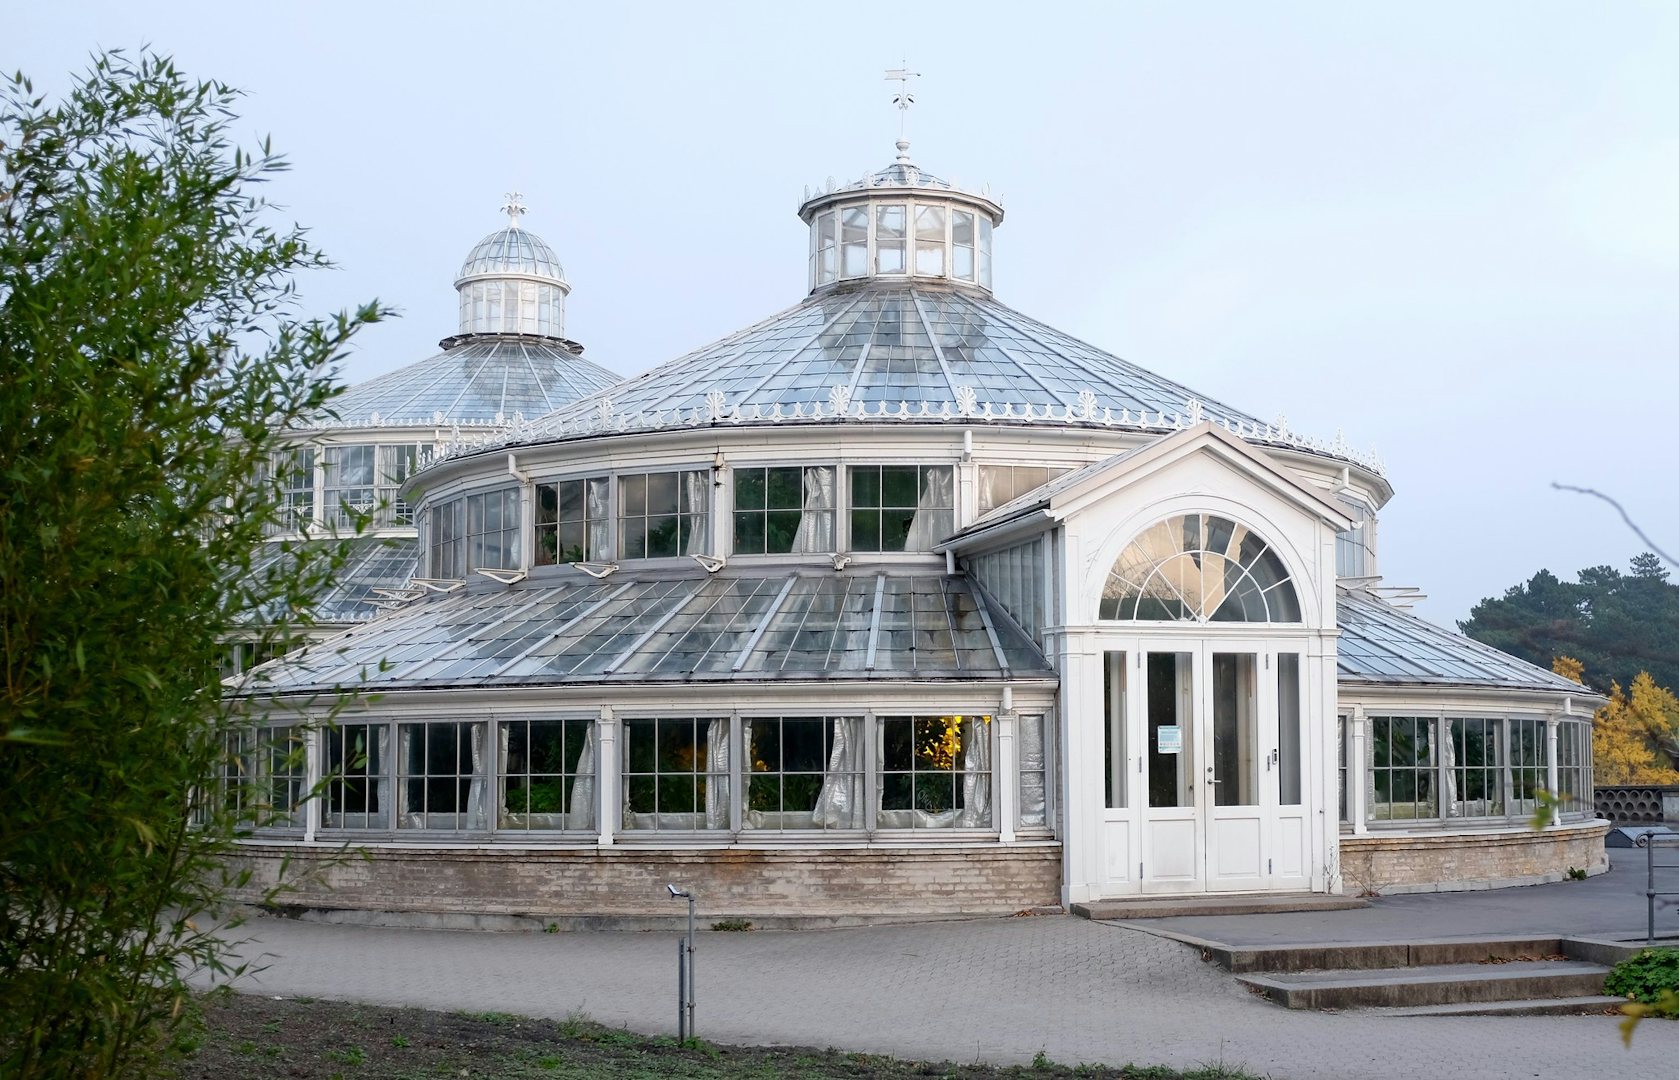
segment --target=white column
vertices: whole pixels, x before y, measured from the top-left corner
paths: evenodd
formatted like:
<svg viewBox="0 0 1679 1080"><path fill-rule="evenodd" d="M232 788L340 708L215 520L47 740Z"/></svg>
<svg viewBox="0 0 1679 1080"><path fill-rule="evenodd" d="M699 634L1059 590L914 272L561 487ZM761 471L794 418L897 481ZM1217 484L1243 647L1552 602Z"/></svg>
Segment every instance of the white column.
<svg viewBox="0 0 1679 1080"><path fill-rule="evenodd" d="M1000 713L995 718L997 740L993 772L993 788L995 796L993 803L1000 842L1007 843L1015 840L1016 808L1019 776L1015 742L1017 721L1015 713Z"/></svg>
<svg viewBox="0 0 1679 1080"><path fill-rule="evenodd" d="M1547 776L1547 790L1555 797L1560 796L1558 758L1557 752L1559 729L1559 715L1554 713L1546 716ZM1551 824L1555 826L1560 824L1562 807L1559 805L1553 814Z"/></svg>
<svg viewBox="0 0 1679 1080"><path fill-rule="evenodd" d="M1355 835L1365 835L1368 830L1369 791L1370 787L1369 722L1362 705L1353 707L1349 728L1351 743L1348 749L1347 767L1350 783L1347 797Z"/></svg>
<svg viewBox="0 0 1679 1080"><path fill-rule="evenodd" d="M305 758L305 796L314 795L319 791L319 796L307 798L304 809L304 843L313 843L321 824L322 808L326 793L319 790L322 776L320 733L318 727L312 725L304 732Z"/></svg>
<svg viewBox="0 0 1679 1080"><path fill-rule="evenodd" d="M596 779L598 847L613 847L618 810L621 804L620 791L621 776L617 746L618 725L610 708L602 708L596 724L596 740L597 748Z"/></svg>

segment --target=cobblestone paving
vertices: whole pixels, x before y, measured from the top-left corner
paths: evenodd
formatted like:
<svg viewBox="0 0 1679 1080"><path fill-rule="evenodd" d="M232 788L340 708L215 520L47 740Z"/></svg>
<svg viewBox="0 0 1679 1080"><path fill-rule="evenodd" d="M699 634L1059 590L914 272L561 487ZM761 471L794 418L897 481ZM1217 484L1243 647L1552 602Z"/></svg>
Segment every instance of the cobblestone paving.
<svg viewBox="0 0 1679 1080"><path fill-rule="evenodd" d="M699 1034L716 1042L829 1046L940 1060L1026 1062L1041 1050L1058 1062L1159 1063L1185 1067L1222 1061L1260 1074L1286 1078L1551 1077L1674 1078L1679 1071L1679 1022L1642 1025L1630 1051L1621 1048L1615 1019L1607 1017L1405 1018L1291 1012L1253 997L1185 946L1138 931L1061 916L800 932L702 933L699 944ZM603 1023L649 1032L675 1032L675 934L606 932L500 934L358 927L259 919L240 929L243 955L268 967L239 985L247 992L561 1018L580 1011Z"/></svg>

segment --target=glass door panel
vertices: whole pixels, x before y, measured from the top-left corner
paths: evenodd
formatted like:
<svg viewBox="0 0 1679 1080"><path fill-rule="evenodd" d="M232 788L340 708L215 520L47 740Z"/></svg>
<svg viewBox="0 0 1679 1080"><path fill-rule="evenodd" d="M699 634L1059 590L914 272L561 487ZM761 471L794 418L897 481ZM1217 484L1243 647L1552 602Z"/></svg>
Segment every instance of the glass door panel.
<svg viewBox="0 0 1679 1080"><path fill-rule="evenodd" d="M1216 806L1258 806L1260 798L1260 759L1257 700L1257 656L1249 654L1214 653L1212 659L1212 751L1210 769Z"/></svg>
<svg viewBox="0 0 1679 1080"><path fill-rule="evenodd" d="M1147 654L1147 721L1149 806L1153 808L1186 808L1195 806L1194 776L1193 653L1152 653Z"/></svg>

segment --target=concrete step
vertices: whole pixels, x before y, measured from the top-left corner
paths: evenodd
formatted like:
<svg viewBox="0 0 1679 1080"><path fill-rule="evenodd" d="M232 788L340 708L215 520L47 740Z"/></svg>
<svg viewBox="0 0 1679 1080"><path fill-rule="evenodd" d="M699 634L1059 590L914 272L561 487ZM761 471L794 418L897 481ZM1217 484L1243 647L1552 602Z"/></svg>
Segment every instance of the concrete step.
<svg viewBox="0 0 1679 1080"><path fill-rule="evenodd" d="M1234 973L1257 972L1285 972L1333 969L1365 970L1479 962L1484 960L1539 959L1564 955L1568 958L1598 962L1601 957L1577 955L1563 938L1523 936L1482 938L1446 938L1418 941L1306 944L1271 946L1232 946L1209 942L1202 944L1210 959Z"/></svg>
<svg viewBox="0 0 1679 1080"><path fill-rule="evenodd" d="M1363 1010L1363 1015L1398 1016L1517 1016L1540 1015L1598 1015L1617 1012L1626 1002L1625 998L1597 995L1564 998L1485 1002L1466 1002L1436 1005Z"/></svg>
<svg viewBox="0 0 1679 1080"><path fill-rule="evenodd" d="M1125 920L1188 916L1265 914L1338 910L1367 907L1369 902L1363 898L1322 894L1300 893L1266 894L1211 895L1180 898L1125 898L1075 903L1069 909L1075 914L1091 920Z"/></svg>
<svg viewBox="0 0 1679 1080"><path fill-rule="evenodd" d="M1609 967L1577 961L1515 960L1503 963L1430 965L1376 970L1332 969L1237 976L1239 981L1290 1009L1392 1008L1478 1002L1550 999L1600 995Z"/></svg>

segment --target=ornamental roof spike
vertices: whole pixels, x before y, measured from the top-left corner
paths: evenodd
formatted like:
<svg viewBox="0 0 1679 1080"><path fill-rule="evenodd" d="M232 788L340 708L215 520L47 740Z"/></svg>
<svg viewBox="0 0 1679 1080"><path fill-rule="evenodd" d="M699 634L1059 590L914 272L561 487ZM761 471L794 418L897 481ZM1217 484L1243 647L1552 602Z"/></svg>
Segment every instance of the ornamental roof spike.
<svg viewBox="0 0 1679 1080"><path fill-rule="evenodd" d="M1097 405L1096 395L1090 389L1083 389L1078 392L1078 410L1081 418L1087 420L1094 418Z"/></svg>
<svg viewBox="0 0 1679 1080"><path fill-rule="evenodd" d="M1198 398L1191 396L1186 403L1186 409L1189 425L1194 426L1201 421L1203 414L1203 404Z"/></svg>
<svg viewBox="0 0 1679 1080"><path fill-rule="evenodd" d="M1114 421L1110 407L1103 407L1101 422L1104 426L1111 426Z"/></svg>
<svg viewBox="0 0 1679 1080"><path fill-rule="evenodd" d="M436 410L433 414L431 423L441 426L444 422L444 413L440 410Z"/></svg>
<svg viewBox="0 0 1679 1080"><path fill-rule="evenodd" d="M707 419L711 422L716 422L722 418L726 405L726 400L724 395L721 391L714 389L706 393L705 406Z"/></svg>
<svg viewBox="0 0 1679 1080"><path fill-rule="evenodd" d="M829 389L829 400L836 414L842 415L849 411L852 397L852 391L849 383L835 382Z"/></svg>

